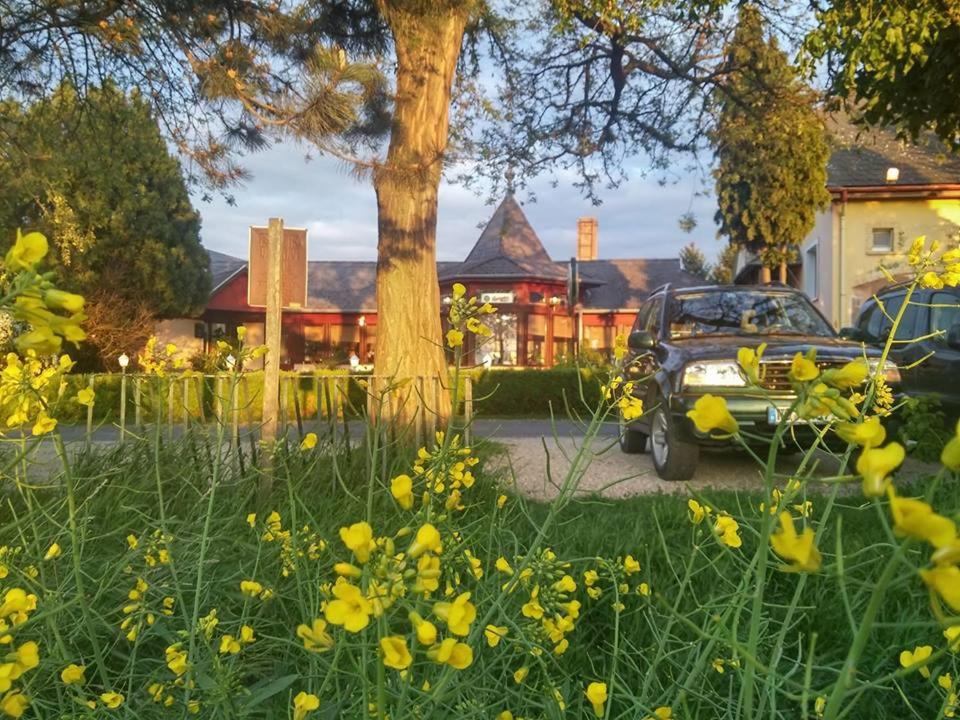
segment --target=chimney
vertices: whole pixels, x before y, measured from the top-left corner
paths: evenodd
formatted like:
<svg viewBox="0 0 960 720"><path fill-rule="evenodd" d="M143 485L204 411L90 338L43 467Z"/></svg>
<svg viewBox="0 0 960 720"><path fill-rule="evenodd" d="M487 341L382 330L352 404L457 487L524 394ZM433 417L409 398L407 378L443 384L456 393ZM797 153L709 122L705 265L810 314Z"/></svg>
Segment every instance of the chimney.
<svg viewBox="0 0 960 720"><path fill-rule="evenodd" d="M594 217L580 217L577 222L577 244L576 255L577 259L583 261L596 260L598 255L598 220Z"/></svg>

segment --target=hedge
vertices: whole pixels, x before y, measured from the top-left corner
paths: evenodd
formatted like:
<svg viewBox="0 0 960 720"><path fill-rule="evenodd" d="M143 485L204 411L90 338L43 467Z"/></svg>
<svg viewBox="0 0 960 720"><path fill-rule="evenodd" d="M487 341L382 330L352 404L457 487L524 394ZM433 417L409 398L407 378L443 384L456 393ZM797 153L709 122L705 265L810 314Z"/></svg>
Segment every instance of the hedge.
<svg viewBox="0 0 960 720"><path fill-rule="evenodd" d="M476 415L515 417L550 416L551 410L556 417L566 415L568 406L573 412L582 413L589 411L583 404L584 400L592 411L600 401L600 378L598 372L589 368L562 367L549 369L534 368L510 370L492 369L484 372L475 380L473 393Z"/></svg>

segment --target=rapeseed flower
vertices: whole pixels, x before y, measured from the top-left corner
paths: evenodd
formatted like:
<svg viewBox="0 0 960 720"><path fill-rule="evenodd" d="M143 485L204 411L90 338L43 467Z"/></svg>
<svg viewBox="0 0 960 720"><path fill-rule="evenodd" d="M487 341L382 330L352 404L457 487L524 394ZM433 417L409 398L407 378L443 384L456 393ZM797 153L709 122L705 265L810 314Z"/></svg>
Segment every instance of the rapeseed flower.
<svg viewBox="0 0 960 720"><path fill-rule="evenodd" d="M946 444L943 449L941 456L941 461L944 466L951 470L956 471L960 470L960 421L958 421L955 434Z"/></svg>
<svg viewBox="0 0 960 720"><path fill-rule="evenodd" d="M380 643L383 664L387 667L399 670L405 670L412 664L412 657L407 647L406 640L401 636L388 636L380 639Z"/></svg>
<svg viewBox="0 0 960 720"><path fill-rule="evenodd" d="M591 682L587 687L585 693L588 700L591 704L594 712L597 717L604 717L605 707L608 697L607 684L602 682Z"/></svg>
<svg viewBox="0 0 960 720"><path fill-rule="evenodd" d="M403 509L408 510L413 507L414 499L412 491L412 479L407 474L401 474L391 480L391 493L394 498Z"/></svg>
<svg viewBox="0 0 960 720"><path fill-rule="evenodd" d="M497 626L490 624L484 630L484 635L489 647L494 647L498 646L500 642L508 633L508 627L504 626Z"/></svg>
<svg viewBox="0 0 960 720"><path fill-rule="evenodd" d="M240 582L240 589L243 594L255 598L259 596L264 590L262 584L254 580L244 580Z"/></svg>
<svg viewBox="0 0 960 720"><path fill-rule="evenodd" d="M882 448L867 448L861 454L856 463L856 470L863 478L863 494L869 497L877 497L883 494L889 482L889 476L903 461L905 457L905 451L902 445L896 442L892 442Z"/></svg>
<svg viewBox="0 0 960 720"><path fill-rule="evenodd" d="M737 355L738 364L746 377L752 384L759 385L761 381L761 359L767 346L764 342L756 349L745 347L739 348Z"/></svg>
<svg viewBox="0 0 960 720"><path fill-rule="evenodd" d="M301 691L294 697L293 710L294 708L293 720L304 720L309 713L318 709L320 705L320 699L315 695Z"/></svg>
<svg viewBox="0 0 960 720"><path fill-rule="evenodd" d="M821 555L814 544L815 534L812 528L807 526L800 535L796 533L793 520L789 512L784 511L780 513L779 517L781 529L779 533L775 533L770 536L770 543L777 555L791 563L784 570L795 572L816 572L821 564Z"/></svg>
<svg viewBox="0 0 960 720"><path fill-rule="evenodd" d="M714 530L724 544L732 548L738 548L743 544L739 534L739 525L735 519L725 514L721 514L716 518Z"/></svg>
<svg viewBox="0 0 960 720"><path fill-rule="evenodd" d="M690 511L690 519L693 524L699 524L708 516L712 513L712 509L708 506L702 505L697 501L693 499L689 499L687 504Z"/></svg>
<svg viewBox="0 0 960 720"><path fill-rule="evenodd" d="M798 351L791 361L791 365L789 373L790 378L796 382L808 382L817 378L819 374L819 370L815 362L815 354L812 352L805 355Z"/></svg>
<svg viewBox="0 0 960 720"><path fill-rule="evenodd" d="M67 685L82 684L85 680L85 666L74 664L70 664L62 670L60 676L63 683Z"/></svg>
<svg viewBox="0 0 960 720"><path fill-rule="evenodd" d="M375 549L376 545L373 539L373 530L369 523L362 521L340 529L339 534L345 546L353 552L357 560L362 564L366 563L369 559L371 551Z"/></svg>
<svg viewBox="0 0 960 720"><path fill-rule="evenodd" d="M91 408L95 403L95 394L93 390L89 388L80 389L75 397L77 403Z"/></svg>
<svg viewBox="0 0 960 720"><path fill-rule="evenodd" d="M117 709L123 704L125 699L123 695L119 693L110 691L112 692L103 692L100 696L101 701L110 709Z"/></svg>
<svg viewBox="0 0 960 720"><path fill-rule="evenodd" d="M315 448L317 444L318 440L316 433L308 432L303 438L300 444L300 450L309 450Z"/></svg>
<svg viewBox="0 0 960 720"><path fill-rule="evenodd" d="M886 437L886 431L879 416L874 415L867 418L862 423L844 422L837 423L834 429L837 435L846 442L869 448L881 446Z"/></svg>
<svg viewBox="0 0 960 720"><path fill-rule="evenodd" d="M54 541L47 550L43 558L46 562L60 557L62 551L60 545Z"/></svg>
<svg viewBox="0 0 960 720"><path fill-rule="evenodd" d="M241 649L241 645L238 639L237 639L232 635L226 634L221 637L219 648L219 654L238 654Z"/></svg>
<svg viewBox="0 0 960 720"><path fill-rule="evenodd" d="M921 578L931 591L937 595L955 612L960 612L960 568L954 565L937 565L932 568L919 570Z"/></svg>
<svg viewBox="0 0 960 720"><path fill-rule="evenodd" d="M315 618L310 625L302 624L297 627L296 632L297 637L302 640L305 649L311 652L322 653L330 650L334 646L334 641L331 635L326 632L327 622L320 618Z"/></svg>
<svg viewBox="0 0 960 720"><path fill-rule="evenodd" d="M632 555L627 555L623 562L624 571L628 576L632 574L636 573L640 571L640 565L638 561L634 559Z"/></svg>
<svg viewBox="0 0 960 720"><path fill-rule="evenodd" d="M951 520L934 512L931 506L925 502L916 499L899 497L891 487L888 491L891 512L894 522L894 530L898 535L925 541L937 548L943 548L953 543L958 538L955 523Z"/></svg>
<svg viewBox="0 0 960 720"><path fill-rule="evenodd" d="M459 347L463 345L464 333L458 329L452 328L446 334L446 339L447 345L451 348Z"/></svg>
<svg viewBox="0 0 960 720"><path fill-rule="evenodd" d="M470 602L471 592L462 593L452 602L438 602L434 604L433 611L436 616L445 622L449 630L455 635L464 636L468 635L470 631L470 625L476 618L476 607Z"/></svg>
<svg viewBox="0 0 960 720"><path fill-rule="evenodd" d="M422 618L417 612L410 612L409 618L414 627L417 640L421 645L430 646L436 643L438 633L435 625L431 622Z"/></svg>
<svg viewBox="0 0 960 720"><path fill-rule="evenodd" d="M442 551L441 535L434 525L427 523L420 527L416 534L414 542L410 546L407 553L413 558L417 558L427 551L438 553Z"/></svg>
<svg viewBox="0 0 960 720"><path fill-rule="evenodd" d="M697 430L702 433L709 433L715 430L719 430L732 435L740 430L737 422L730 413L725 398L714 396L708 393L698 398L692 410L685 414L693 421Z"/></svg>
<svg viewBox="0 0 960 720"><path fill-rule="evenodd" d="M653 716L647 716L646 720L673 720L672 708L666 706L662 706L655 709Z"/></svg>
<svg viewBox="0 0 960 720"><path fill-rule="evenodd" d="M333 624L342 626L349 632L357 633L364 629L369 623L369 618L373 611L373 606L364 596L359 588L347 582L339 582L333 586L332 592L336 599L327 603L324 613L327 621Z"/></svg>
<svg viewBox="0 0 960 720"><path fill-rule="evenodd" d="M925 662L932 654L933 650L932 646L928 645L914 647L914 651L904 650L900 653L899 658L900 665L905 668L911 668ZM931 674L929 667L925 664L917 669L924 678L930 678Z"/></svg>
<svg viewBox="0 0 960 720"><path fill-rule="evenodd" d="M529 666L522 666L514 672L513 677L515 684L522 684L524 680L525 680L529 673Z"/></svg>
<svg viewBox="0 0 960 720"><path fill-rule="evenodd" d="M835 388L842 390L849 390L859 386L865 381L869 373L869 368L866 362L860 358L849 362L839 368L833 368L824 371L821 377L822 381Z"/></svg>
<svg viewBox="0 0 960 720"><path fill-rule="evenodd" d="M435 645L426 651L429 659L441 664L447 664L457 670L461 670L465 669L471 665L473 660L473 651L471 647L465 643L459 642L452 638L446 638L439 645Z"/></svg>
<svg viewBox="0 0 960 720"><path fill-rule="evenodd" d="M21 718L29 706L29 699L19 691L14 690L5 694L0 701L0 709L6 716L14 718Z"/></svg>

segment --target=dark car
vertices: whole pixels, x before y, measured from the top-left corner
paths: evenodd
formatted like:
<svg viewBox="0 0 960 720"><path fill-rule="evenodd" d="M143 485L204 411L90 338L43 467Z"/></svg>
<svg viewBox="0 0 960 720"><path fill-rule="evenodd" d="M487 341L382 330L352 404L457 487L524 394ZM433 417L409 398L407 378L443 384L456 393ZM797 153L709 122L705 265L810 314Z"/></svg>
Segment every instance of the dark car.
<svg viewBox="0 0 960 720"><path fill-rule="evenodd" d="M948 419L955 420L960 416L960 315L960 288L946 287L942 289L918 289L914 291L896 332L890 355L901 368L901 390L910 397L935 396L940 400ZM888 338L892 325L891 319L896 317L904 301L906 287L894 286L881 292L862 306L855 329L841 331L842 335L860 340L877 347L882 347ZM883 302L882 309L876 299Z"/></svg>
<svg viewBox="0 0 960 720"><path fill-rule="evenodd" d="M788 376L793 355L815 348L817 364L823 369L838 367L865 354L875 370L881 352L857 342L841 338L803 293L785 286L716 286L672 288L668 285L653 291L639 310L628 339L631 379L636 380L634 393L645 401L646 414L628 424L621 419L620 446L627 453L644 452L649 437L653 463L659 476L668 480L689 480L697 467L701 447L730 443L699 433L685 413L706 393L725 397L729 410L744 430L769 437L796 397ZM756 347L763 343L768 344L762 360L765 394L749 387L736 359L739 347ZM899 377L895 363L885 365L886 380L896 387ZM797 422L795 435L812 437L812 429Z"/></svg>

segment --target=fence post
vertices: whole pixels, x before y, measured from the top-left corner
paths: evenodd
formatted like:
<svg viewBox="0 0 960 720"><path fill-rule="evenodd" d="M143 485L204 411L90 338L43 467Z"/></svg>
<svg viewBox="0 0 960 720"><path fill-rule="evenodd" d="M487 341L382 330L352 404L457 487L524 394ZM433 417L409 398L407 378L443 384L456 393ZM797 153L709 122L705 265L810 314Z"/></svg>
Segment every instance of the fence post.
<svg viewBox="0 0 960 720"><path fill-rule="evenodd" d="M467 446L471 445L472 429L471 431L473 408L473 398L472 377L468 374L464 379L464 439Z"/></svg>
<svg viewBox="0 0 960 720"><path fill-rule="evenodd" d="M138 375L134 380L134 393L135 415L135 425L139 431L142 426L142 414L141 391L141 385L142 379Z"/></svg>
<svg viewBox="0 0 960 720"><path fill-rule="evenodd" d="M183 399L182 399L184 418L184 426L185 430L188 429L190 416L189 405L189 377L182 377L183 387Z"/></svg>
<svg viewBox="0 0 960 720"><path fill-rule="evenodd" d="M126 369L122 368L121 372L120 403L120 436L119 441L121 445L124 443L125 437L126 413Z"/></svg>
<svg viewBox="0 0 960 720"><path fill-rule="evenodd" d="M172 441L174 433L175 411L175 389L176 379L171 377L167 395L168 413L168 437Z"/></svg>
<svg viewBox="0 0 960 720"><path fill-rule="evenodd" d="M92 402L87 406L86 417L86 441L88 445L91 441L93 420L93 409L94 403ZM96 375L91 373L88 383L88 387L95 398L95 381Z"/></svg>
<svg viewBox="0 0 960 720"><path fill-rule="evenodd" d="M240 374L231 379L231 397L232 419L232 438L235 449L239 450L239 399L238 395Z"/></svg>

